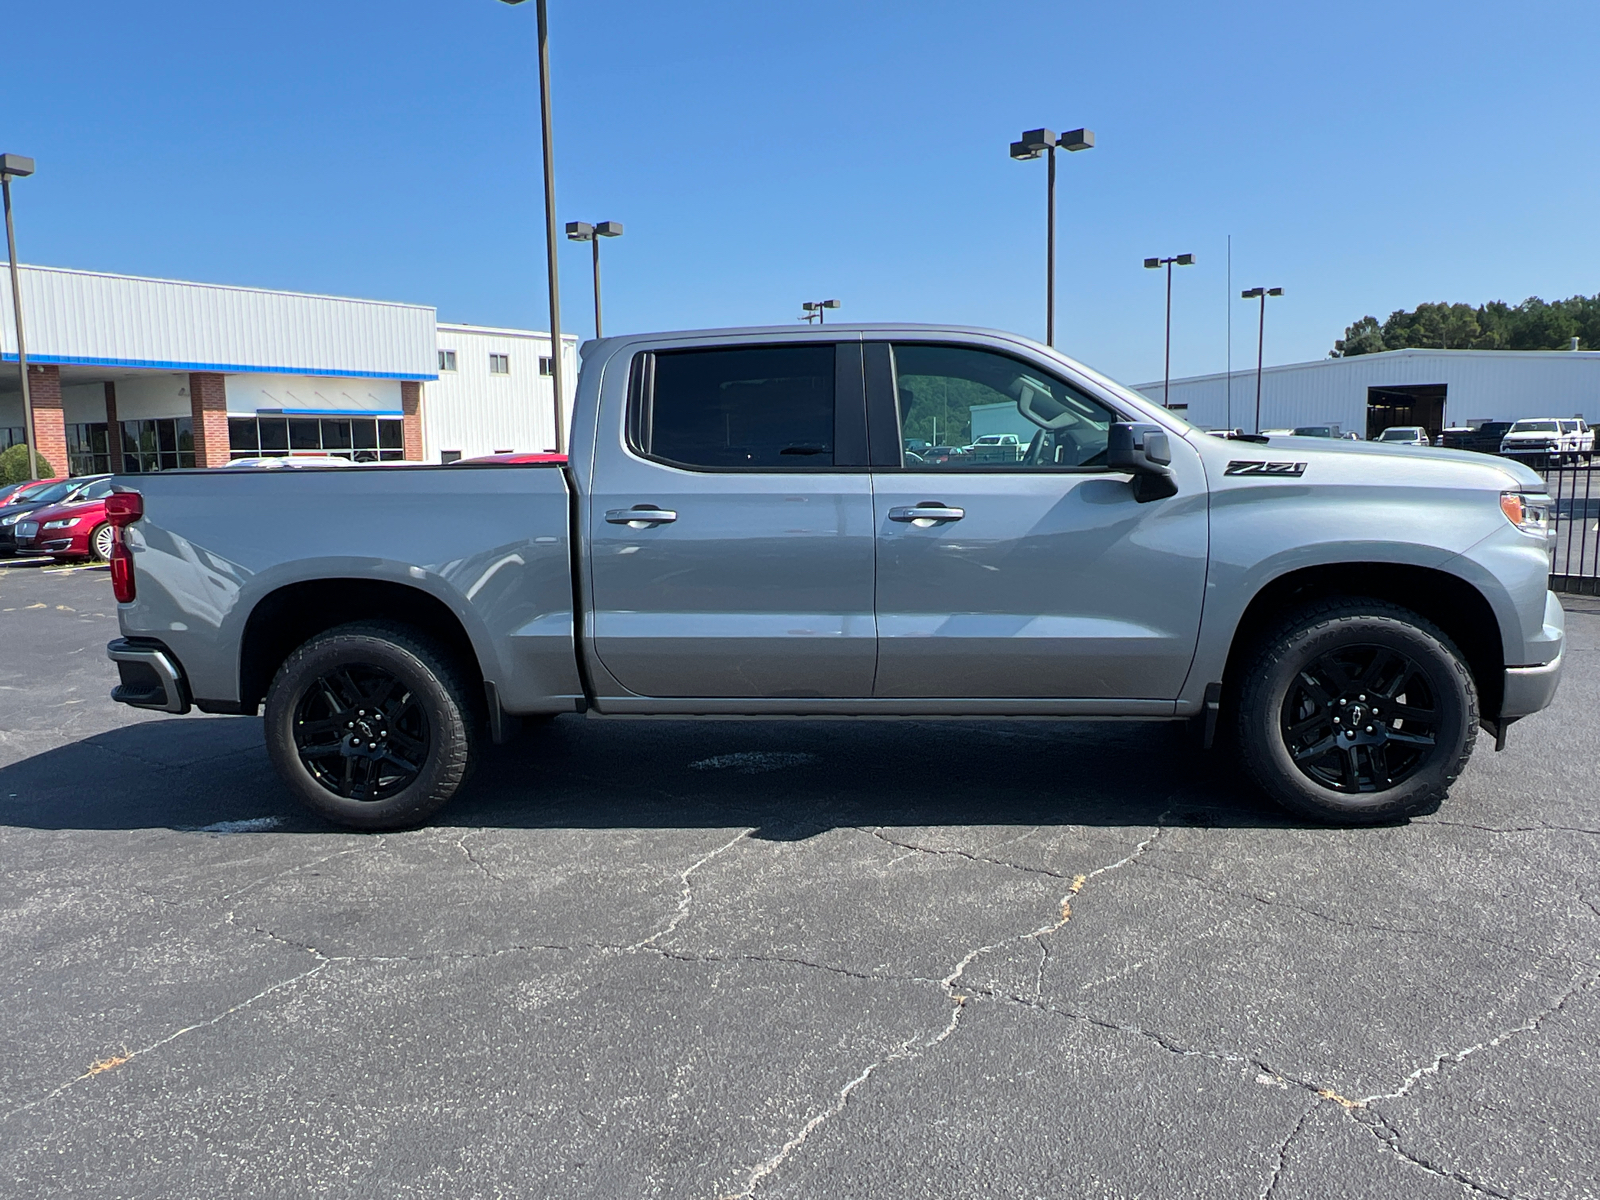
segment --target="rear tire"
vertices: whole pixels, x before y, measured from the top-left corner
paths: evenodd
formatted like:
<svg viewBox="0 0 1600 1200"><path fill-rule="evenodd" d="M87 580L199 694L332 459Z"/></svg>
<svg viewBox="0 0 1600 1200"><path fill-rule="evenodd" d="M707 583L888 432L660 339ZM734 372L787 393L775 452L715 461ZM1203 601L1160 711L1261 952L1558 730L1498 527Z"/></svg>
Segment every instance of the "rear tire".
<svg viewBox="0 0 1600 1200"><path fill-rule="evenodd" d="M1398 820L1436 808L1465 766L1474 748L1478 719L1475 685L1463 658L1444 633L1417 614L1388 602L1348 598L1325 601L1297 610L1265 635L1240 669L1234 727L1240 759L1249 775L1278 803L1306 817L1333 824L1366 825Z"/></svg>
<svg viewBox="0 0 1600 1200"><path fill-rule="evenodd" d="M391 830L418 826L451 800L466 782L481 742L482 714L468 701L467 671L441 646L407 626L361 622L319 633L292 653L279 670L266 696L264 719L268 753L282 780L303 804L332 822L361 830Z"/></svg>

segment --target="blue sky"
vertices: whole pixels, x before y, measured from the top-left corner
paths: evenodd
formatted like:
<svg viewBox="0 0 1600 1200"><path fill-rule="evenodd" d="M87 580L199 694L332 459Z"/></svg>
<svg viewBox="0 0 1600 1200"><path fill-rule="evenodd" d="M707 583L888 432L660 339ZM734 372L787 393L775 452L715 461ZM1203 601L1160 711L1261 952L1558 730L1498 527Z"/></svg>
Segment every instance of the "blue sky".
<svg viewBox="0 0 1600 1200"><path fill-rule="evenodd" d="M1230 304L1235 368L1255 361L1254 309L1235 298L1245 285L1284 286L1268 315L1268 362L1321 358L1349 321L1426 301L1548 298L1600 291L1600 159L1592 144L1600 6L1590 3L1165 3L758 2L550 0L560 220L622 220L627 235L603 246L609 331L789 322L805 299L840 297L847 319L950 321L1043 334L1043 163L1012 163L1005 146L1027 127L1094 128L1098 147L1061 159L1058 342L1070 353L1132 383L1161 375L1162 277L1139 266L1143 256L1194 251L1200 261L1175 279L1174 374L1222 370ZM6 16L7 69L0 76L0 149L35 156L39 175L16 185L22 261L436 304L442 320L545 326L532 3L513 8L492 0L277 0L272 5L84 0L75 4L12 4ZM586 335L592 323L586 249L567 244L562 261L565 324ZM1232 233L1234 300L1227 293L1223 251Z"/></svg>

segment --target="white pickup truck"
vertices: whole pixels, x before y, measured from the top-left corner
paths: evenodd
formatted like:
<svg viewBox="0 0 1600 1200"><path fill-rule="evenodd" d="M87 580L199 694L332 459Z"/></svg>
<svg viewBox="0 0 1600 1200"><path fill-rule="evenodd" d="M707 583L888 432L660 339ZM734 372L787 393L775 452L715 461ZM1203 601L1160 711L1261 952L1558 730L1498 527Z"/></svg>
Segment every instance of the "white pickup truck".
<svg viewBox="0 0 1600 1200"><path fill-rule="evenodd" d="M1535 418L1516 421L1502 437L1499 454L1527 461L1534 465L1560 465L1567 462L1589 461L1593 458L1595 437L1593 431L1582 418Z"/></svg>

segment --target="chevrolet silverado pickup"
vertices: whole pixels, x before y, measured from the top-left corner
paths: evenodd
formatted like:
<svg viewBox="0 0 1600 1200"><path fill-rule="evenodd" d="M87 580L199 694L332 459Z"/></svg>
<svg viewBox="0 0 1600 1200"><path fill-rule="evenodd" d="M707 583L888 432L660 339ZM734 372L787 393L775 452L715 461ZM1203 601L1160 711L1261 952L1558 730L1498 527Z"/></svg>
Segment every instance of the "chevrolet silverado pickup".
<svg viewBox="0 0 1600 1200"><path fill-rule="evenodd" d="M1355 824L1394 820L1437 805L1467 763L1480 727L1503 746L1509 724L1550 704L1561 674L1565 615L1549 588L1549 500L1540 477L1516 462L1470 453L1313 438L1210 434L1056 351L1008 334L943 326L835 326L616 336L584 346L567 461L376 466L334 471L182 470L120 479L106 509L118 532L110 557L122 636L108 648L120 674L115 700L163 712L262 713L268 754L290 792L328 819L362 829L422 823L462 788L485 741L506 741L521 722L559 714L849 717L1074 718L1187 721L1277 801L1312 819ZM925 458L904 447L970 432L970 410L1003 403L1034 431L1014 459Z"/></svg>

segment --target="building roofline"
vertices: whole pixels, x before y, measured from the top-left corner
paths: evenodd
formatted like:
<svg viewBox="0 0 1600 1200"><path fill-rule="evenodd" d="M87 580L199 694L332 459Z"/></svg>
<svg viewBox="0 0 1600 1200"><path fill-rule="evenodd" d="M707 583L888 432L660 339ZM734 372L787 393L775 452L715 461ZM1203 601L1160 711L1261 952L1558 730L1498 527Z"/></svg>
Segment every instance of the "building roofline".
<svg viewBox="0 0 1600 1200"><path fill-rule="evenodd" d="M459 322L436 321L437 329L455 332L490 334L500 336L535 338L550 340L550 333L545 331L498 327ZM579 335L562 332L562 343L579 342Z"/></svg>
<svg viewBox="0 0 1600 1200"><path fill-rule="evenodd" d="M1332 367L1379 360L1392 361L1408 358L1431 358L1468 356L1484 358L1512 358L1522 360L1530 358L1557 358L1593 361L1600 360L1600 350L1492 350L1412 348L1335 358L1329 357L1315 360L1266 366L1262 370L1263 375L1312 367ZM1230 372L1224 371L1192 376L1173 377L1170 382L1175 385L1180 383L1189 384L1230 378ZM1251 378L1257 373L1254 367L1231 371L1232 378ZM1131 386L1140 391L1152 387L1159 389L1163 382L1160 378Z"/></svg>
<svg viewBox="0 0 1600 1200"><path fill-rule="evenodd" d="M188 287L335 301L347 303L417 310L436 313L436 306L374 299L249 286L126 274L122 273L19 263L18 267L23 270ZM0 259L0 270L9 270L9 262Z"/></svg>

